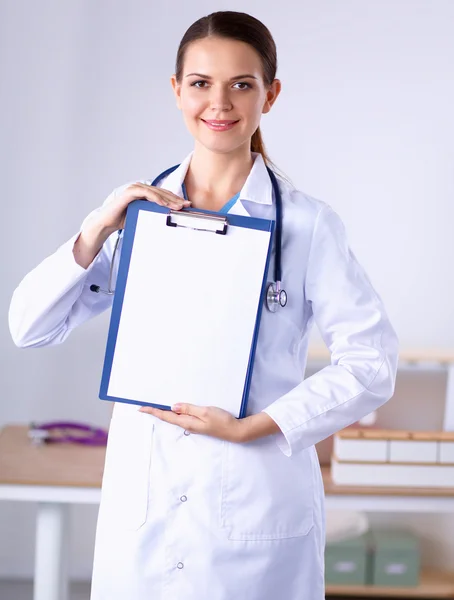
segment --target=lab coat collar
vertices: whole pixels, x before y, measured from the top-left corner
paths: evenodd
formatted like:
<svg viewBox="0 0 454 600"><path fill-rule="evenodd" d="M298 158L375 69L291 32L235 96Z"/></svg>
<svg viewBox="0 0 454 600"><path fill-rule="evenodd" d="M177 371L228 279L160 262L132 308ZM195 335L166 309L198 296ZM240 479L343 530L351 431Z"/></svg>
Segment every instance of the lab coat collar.
<svg viewBox="0 0 454 600"><path fill-rule="evenodd" d="M239 200L244 201L245 200L261 204L272 205L272 185L263 157L260 153L252 153L254 161L251 171L240 193ZM182 197L183 196L182 187L193 153L192 151L183 161L176 170L169 175L162 183L162 187L173 193Z"/></svg>

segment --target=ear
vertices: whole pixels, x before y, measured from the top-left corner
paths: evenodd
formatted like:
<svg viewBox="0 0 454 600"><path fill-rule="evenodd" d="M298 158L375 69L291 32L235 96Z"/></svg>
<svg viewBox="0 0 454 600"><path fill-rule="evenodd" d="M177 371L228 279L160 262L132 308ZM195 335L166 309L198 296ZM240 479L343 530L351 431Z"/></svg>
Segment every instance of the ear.
<svg viewBox="0 0 454 600"><path fill-rule="evenodd" d="M181 110L181 84L178 83L176 79L176 75L175 74L171 76L171 83L176 100L177 107Z"/></svg>
<svg viewBox="0 0 454 600"><path fill-rule="evenodd" d="M279 95L281 91L281 81L278 79L274 79L272 83L269 87L267 93L265 102L262 109L262 114L268 113Z"/></svg>

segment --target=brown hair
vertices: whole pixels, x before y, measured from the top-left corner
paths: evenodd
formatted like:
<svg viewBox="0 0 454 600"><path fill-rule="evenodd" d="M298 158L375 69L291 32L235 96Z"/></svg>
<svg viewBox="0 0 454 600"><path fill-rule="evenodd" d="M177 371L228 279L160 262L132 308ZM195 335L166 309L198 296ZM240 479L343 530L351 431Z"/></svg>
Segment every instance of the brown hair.
<svg viewBox="0 0 454 600"><path fill-rule="evenodd" d="M201 18L192 24L183 36L178 49L175 69L176 81L181 82L185 53L190 43L211 36L227 38L244 42L253 47L259 55L262 61L264 83L270 86L276 76L277 66L277 55L275 42L268 28L257 19L245 13L230 11L220 11ZM261 153L267 165L272 163L267 154L259 127L251 137L251 151Z"/></svg>

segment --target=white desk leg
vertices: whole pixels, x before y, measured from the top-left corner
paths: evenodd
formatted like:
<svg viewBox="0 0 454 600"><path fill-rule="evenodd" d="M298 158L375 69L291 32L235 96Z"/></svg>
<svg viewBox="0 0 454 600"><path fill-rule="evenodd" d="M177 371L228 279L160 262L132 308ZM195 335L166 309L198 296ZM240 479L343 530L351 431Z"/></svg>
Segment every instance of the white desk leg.
<svg viewBox="0 0 454 600"><path fill-rule="evenodd" d="M33 600L69 600L69 590L67 574L67 551L69 544L69 505L61 503L39 503L37 517L35 567L34 593Z"/></svg>
<svg viewBox="0 0 454 600"><path fill-rule="evenodd" d="M446 431L454 431L454 365L450 365L448 369L446 395L443 428Z"/></svg>

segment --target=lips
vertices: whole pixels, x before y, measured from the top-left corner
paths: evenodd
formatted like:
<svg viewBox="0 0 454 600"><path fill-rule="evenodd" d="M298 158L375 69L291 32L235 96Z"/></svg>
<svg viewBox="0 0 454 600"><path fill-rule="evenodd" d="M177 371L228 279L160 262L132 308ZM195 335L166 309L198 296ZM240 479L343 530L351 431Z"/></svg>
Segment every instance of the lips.
<svg viewBox="0 0 454 600"><path fill-rule="evenodd" d="M202 119L202 120L210 130L215 131L226 131L231 129L240 121L236 120L206 120Z"/></svg>
<svg viewBox="0 0 454 600"><path fill-rule="evenodd" d="M220 125L218 126L225 125L229 125L237 122L237 120L203 120L207 123L213 125Z"/></svg>

